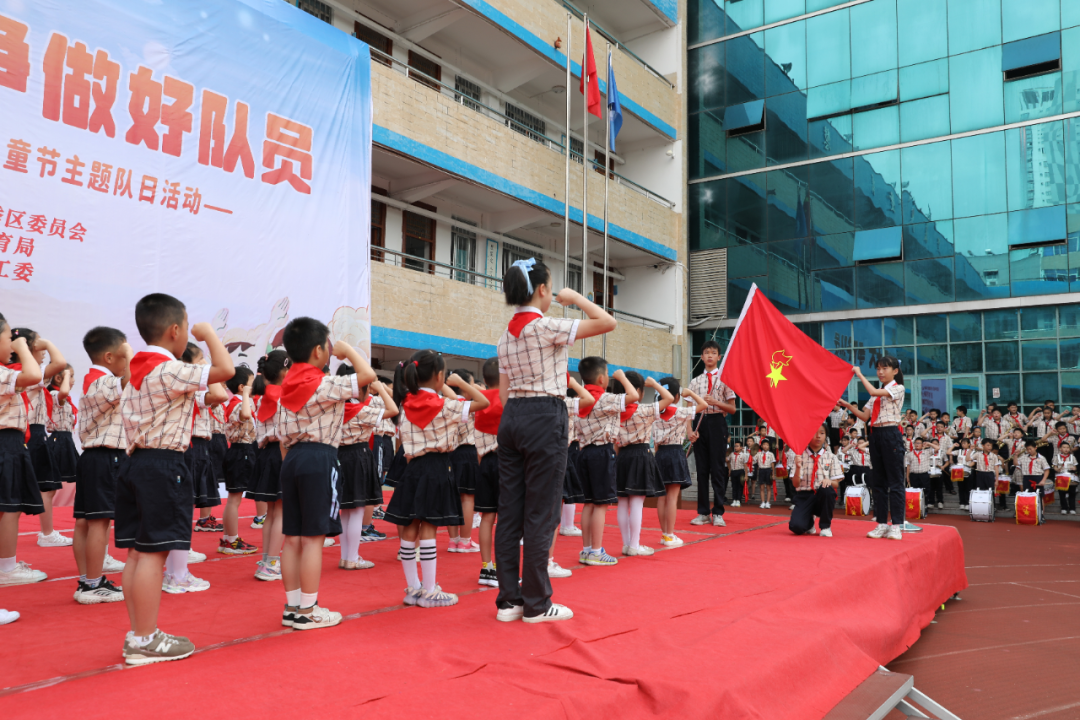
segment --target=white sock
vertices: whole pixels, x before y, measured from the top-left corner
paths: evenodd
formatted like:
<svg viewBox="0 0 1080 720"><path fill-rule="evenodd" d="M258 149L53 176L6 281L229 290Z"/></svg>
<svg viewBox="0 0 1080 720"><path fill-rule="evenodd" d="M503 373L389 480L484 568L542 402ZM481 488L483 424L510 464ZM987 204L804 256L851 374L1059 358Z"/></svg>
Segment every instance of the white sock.
<svg viewBox="0 0 1080 720"><path fill-rule="evenodd" d="M318 592L314 593L305 593L301 592L300 603L299 607L302 609L310 608L317 604L317 600Z"/></svg>
<svg viewBox="0 0 1080 720"><path fill-rule="evenodd" d="M591 546L583 546L582 551L582 553L587 554L591 553L593 551L592 550Z"/></svg>
<svg viewBox="0 0 1080 720"><path fill-rule="evenodd" d="M155 629L150 635L144 636L137 636L132 633L130 640L133 645L140 648L147 646L156 634L157 630Z"/></svg>
<svg viewBox="0 0 1080 720"><path fill-rule="evenodd" d="M235 536L223 535L223 536L226 541L226 542L231 543L236 541L239 535Z"/></svg>
<svg viewBox="0 0 1080 720"><path fill-rule="evenodd" d="M92 589L96 588L100 583L102 578L100 576L93 579L87 579L84 581L87 586Z"/></svg>
<svg viewBox="0 0 1080 720"><path fill-rule="evenodd" d="M629 513L629 498L623 497L619 497L617 507L617 520L622 538L622 545L632 547Z"/></svg>
<svg viewBox="0 0 1080 720"><path fill-rule="evenodd" d="M300 589L290 591L286 591L286 601L289 606L294 607L298 607L301 602L301 598L302 594Z"/></svg>
<svg viewBox="0 0 1080 720"><path fill-rule="evenodd" d="M88 580L87 579L86 575L80 575L79 577L79 581L83 583L84 583Z"/></svg>
<svg viewBox="0 0 1080 720"><path fill-rule="evenodd" d="M16 568L17 564L15 555L9 558L0 558L0 572L10 573Z"/></svg>
<svg viewBox="0 0 1080 720"><path fill-rule="evenodd" d="M576 509L576 504L565 504L562 506L561 521L562 528L570 528L574 526L575 513Z"/></svg>
<svg viewBox="0 0 1080 720"><path fill-rule="evenodd" d="M188 571L188 550L173 550L168 552L166 559L166 572L177 579L182 579L187 577Z"/></svg>
<svg viewBox="0 0 1080 720"><path fill-rule="evenodd" d="M640 546L640 537L641 533L644 501L644 496L633 496L629 498L630 509L629 507L630 547L636 548Z"/></svg>
<svg viewBox="0 0 1080 720"><path fill-rule="evenodd" d="M343 530L342 541L342 559L356 563L359 559L359 547L361 542L364 524L363 522L364 508L358 508L349 510L341 510L341 517Z"/></svg>
<svg viewBox="0 0 1080 720"><path fill-rule="evenodd" d="M422 586L424 590L429 591L435 590L436 582L437 547L435 538L428 540L421 540L419 549L422 574Z"/></svg>
<svg viewBox="0 0 1080 720"><path fill-rule="evenodd" d="M400 552L401 560L408 587L412 588L416 588L420 587L420 581L416 563L416 543L402 540L400 543Z"/></svg>

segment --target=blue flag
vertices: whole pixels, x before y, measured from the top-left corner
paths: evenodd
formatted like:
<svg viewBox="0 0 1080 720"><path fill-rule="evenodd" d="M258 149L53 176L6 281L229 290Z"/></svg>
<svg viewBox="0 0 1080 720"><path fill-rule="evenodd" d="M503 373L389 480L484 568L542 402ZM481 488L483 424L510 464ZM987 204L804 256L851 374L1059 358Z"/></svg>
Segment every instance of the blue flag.
<svg viewBox="0 0 1080 720"><path fill-rule="evenodd" d="M615 141L623 123L623 118L620 100L612 65L611 53L609 51L608 64L608 88L607 99L609 111L609 116L611 145L610 150L615 152Z"/></svg>

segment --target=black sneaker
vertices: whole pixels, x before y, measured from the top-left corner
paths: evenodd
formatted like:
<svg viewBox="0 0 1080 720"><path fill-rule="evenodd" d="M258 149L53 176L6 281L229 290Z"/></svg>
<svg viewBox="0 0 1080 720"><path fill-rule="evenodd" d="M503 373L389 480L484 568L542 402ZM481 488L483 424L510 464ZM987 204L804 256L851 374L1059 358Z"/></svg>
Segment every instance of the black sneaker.
<svg viewBox="0 0 1080 720"><path fill-rule="evenodd" d="M120 602L124 601L124 596L122 590L107 579L102 579L97 586L92 588L87 584L84 583L82 588L76 599L81 604L95 604L116 602Z"/></svg>
<svg viewBox="0 0 1080 720"><path fill-rule="evenodd" d="M297 608L291 608L287 603L284 607L282 618L282 625L286 627L293 627Z"/></svg>
<svg viewBox="0 0 1080 720"><path fill-rule="evenodd" d="M86 584L81 580L77 580L77 588L73 596L76 601L80 601L80 596L83 591L86 587Z"/></svg>
<svg viewBox="0 0 1080 720"><path fill-rule="evenodd" d="M372 518L374 519L381 520L385 518L385 513L382 506L377 506L373 512Z"/></svg>
<svg viewBox="0 0 1080 720"><path fill-rule="evenodd" d="M499 585L495 570L492 568L481 568L478 584L493 587L498 587Z"/></svg>
<svg viewBox="0 0 1080 720"><path fill-rule="evenodd" d="M364 527L363 529L361 538L362 542L379 541L386 539L387 535L376 530L373 524L371 524Z"/></svg>

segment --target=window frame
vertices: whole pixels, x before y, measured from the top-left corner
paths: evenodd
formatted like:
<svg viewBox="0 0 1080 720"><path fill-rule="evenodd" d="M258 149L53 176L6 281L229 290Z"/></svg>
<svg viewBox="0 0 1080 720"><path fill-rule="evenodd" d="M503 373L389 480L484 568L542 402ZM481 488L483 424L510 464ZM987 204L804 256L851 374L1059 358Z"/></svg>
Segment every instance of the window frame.
<svg viewBox="0 0 1080 720"><path fill-rule="evenodd" d="M402 251L407 256L403 261L403 266L416 270L423 271L423 269L415 266L421 261L427 265L426 273L435 275L436 243L436 221L432 218L405 210L403 210L402 221ZM410 215L426 222L430 230L430 239L408 234L408 223ZM420 258L407 253L408 242L410 238L427 243L431 254L429 258ZM413 203L413 206L433 212L437 208L423 203ZM417 257L418 261L409 261L413 257Z"/></svg>

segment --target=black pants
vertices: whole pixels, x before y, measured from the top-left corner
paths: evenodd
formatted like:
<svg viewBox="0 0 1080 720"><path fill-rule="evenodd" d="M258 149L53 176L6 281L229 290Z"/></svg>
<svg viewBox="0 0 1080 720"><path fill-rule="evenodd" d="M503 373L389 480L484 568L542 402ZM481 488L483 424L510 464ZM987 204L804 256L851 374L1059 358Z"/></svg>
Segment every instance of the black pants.
<svg viewBox="0 0 1080 720"><path fill-rule="evenodd" d="M1071 484L1067 491L1058 490L1059 500L1063 511L1076 511L1076 506L1077 484Z"/></svg>
<svg viewBox="0 0 1080 720"><path fill-rule="evenodd" d="M959 504L966 506L970 504L970 492L972 488L972 479L970 473L965 475L963 479L958 483L959 487Z"/></svg>
<svg viewBox="0 0 1080 720"><path fill-rule="evenodd" d="M783 479L783 483L785 491L785 498L791 500L794 496L795 492L793 483L791 479L792 469L788 467L787 474Z"/></svg>
<svg viewBox="0 0 1080 720"><path fill-rule="evenodd" d="M743 501L744 493L745 477L746 473L745 470L737 470L731 472L730 479L732 490L732 501Z"/></svg>
<svg viewBox="0 0 1080 720"><path fill-rule="evenodd" d="M903 525L905 521L905 488L904 469L905 441L897 427L881 427L872 429L869 435L869 445L871 464L868 483L873 497L875 519L879 523L889 523L890 517L894 525Z"/></svg>
<svg viewBox="0 0 1080 720"><path fill-rule="evenodd" d="M996 477L995 473L991 472L977 471L973 471L972 476L973 480L972 489L995 490Z"/></svg>
<svg viewBox="0 0 1080 720"><path fill-rule="evenodd" d="M822 530L830 528L836 499L836 493L832 487L819 488L815 491L799 491L794 494L794 505L789 523L789 530L796 535L803 535L814 527L814 516L820 518L819 525Z"/></svg>
<svg viewBox="0 0 1080 720"><path fill-rule="evenodd" d="M548 552L559 519L568 443L568 420L565 403L558 397L512 398L505 406L498 434L499 483L498 524L494 545L499 592L495 603L501 609L523 605L526 618L542 615L550 608L552 590L547 570Z"/></svg>
<svg viewBox="0 0 1080 720"><path fill-rule="evenodd" d="M930 488L928 504L932 502L935 503L944 503L944 483L949 478L945 474L946 470L943 470L941 474L930 476Z"/></svg>
<svg viewBox="0 0 1080 720"><path fill-rule="evenodd" d="M704 414L698 429L699 439L693 444L697 477L697 510L699 515L723 515L725 501L727 478L726 456L728 431L725 417L722 413ZM713 490L713 508L710 512L710 498L709 493L710 483Z"/></svg>

